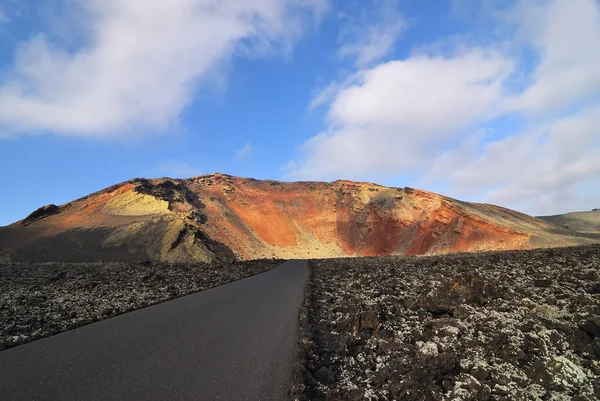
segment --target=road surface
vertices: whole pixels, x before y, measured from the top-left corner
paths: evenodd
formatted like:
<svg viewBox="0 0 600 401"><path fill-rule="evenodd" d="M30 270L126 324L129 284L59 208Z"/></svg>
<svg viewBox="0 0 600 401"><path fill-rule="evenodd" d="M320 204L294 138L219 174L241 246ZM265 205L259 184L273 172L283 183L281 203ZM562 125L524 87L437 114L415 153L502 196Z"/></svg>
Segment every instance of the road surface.
<svg viewBox="0 0 600 401"><path fill-rule="evenodd" d="M132 312L0 352L0 400L254 400L285 400L291 383L291 375L296 356L297 319L308 271L306 261L289 261L267 272L219 287Z"/></svg>

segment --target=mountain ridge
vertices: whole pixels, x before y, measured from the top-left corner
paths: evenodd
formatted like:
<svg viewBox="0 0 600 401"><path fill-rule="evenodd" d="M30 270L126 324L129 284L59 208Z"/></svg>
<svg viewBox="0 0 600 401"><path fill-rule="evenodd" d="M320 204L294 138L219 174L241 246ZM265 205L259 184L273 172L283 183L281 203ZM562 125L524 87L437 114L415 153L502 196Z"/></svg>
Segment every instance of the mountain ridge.
<svg viewBox="0 0 600 401"><path fill-rule="evenodd" d="M577 232L591 234L600 234L600 209L594 209L590 211L585 211L571 212L562 214L545 216L537 216L537 218L557 225L560 225Z"/></svg>
<svg viewBox="0 0 600 401"><path fill-rule="evenodd" d="M311 258L400 254L415 255L588 244L597 241L584 235L512 210L492 205L461 201L421 189L382 186L374 183L339 180L331 182L307 181L288 182L238 177L216 173L184 179L158 178L154 179L136 178L114 185L59 206L48 205L38 209L22 220L0 228L0 246L5 258L32 261L69 260L75 261L124 260L199 261L272 258Z"/></svg>

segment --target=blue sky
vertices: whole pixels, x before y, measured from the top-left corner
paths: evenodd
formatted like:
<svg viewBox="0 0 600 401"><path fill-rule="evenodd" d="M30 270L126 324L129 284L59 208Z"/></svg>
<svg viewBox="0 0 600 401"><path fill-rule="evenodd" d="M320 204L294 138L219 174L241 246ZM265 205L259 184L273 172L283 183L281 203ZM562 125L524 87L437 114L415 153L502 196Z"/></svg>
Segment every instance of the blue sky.
<svg viewBox="0 0 600 401"><path fill-rule="evenodd" d="M0 0L0 165L3 187L0 203L0 225L16 221L43 204L62 203L132 177L184 177L217 172L249 177L294 180L358 179L389 185L419 187L466 200L493 203L534 214L549 214L600 207L600 2L596 0L472 0L373 0L351 1L305 0L143 0L48 0L42 1Z"/></svg>

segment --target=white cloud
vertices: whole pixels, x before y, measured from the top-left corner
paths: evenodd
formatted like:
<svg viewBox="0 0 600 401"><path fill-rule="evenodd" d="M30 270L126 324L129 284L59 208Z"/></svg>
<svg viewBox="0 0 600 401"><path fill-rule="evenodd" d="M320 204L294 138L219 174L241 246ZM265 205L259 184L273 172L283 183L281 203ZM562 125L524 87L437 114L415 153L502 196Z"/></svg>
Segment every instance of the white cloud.
<svg viewBox="0 0 600 401"><path fill-rule="evenodd" d="M0 24L2 23L6 23L10 22L10 19L7 14L3 9L1 5L0 8Z"/></svg>
<svg viewBox="0 0 600 401"><path fill-rule="evenodd" d="M465 43L454 43L455 54L435 50L437 46L423 46L430 54L414 54L407 59L385 62L354 74L350 82L334 83L313 100L314 105L328 104L327 130L311 138L302 145L302 157L290 165L290 178L362 178L377 180L387 177L409 176L418 182L447 189L446 194L499 204L537 214L548 214L597 207L600 191L594 189L600 175L600 5L596 0L552 1L523 0L511 11L502 10L502 16L510 15L518 28L513 37L505 37L503 43L474 48ZM511 132L497 119L517 115L524 127L519 133ZM497 32L508 32L504 24Z"/></svg>
<svg viewBox="0 0 600 401"><path fill-rule="evenodd" d="M448 57L418 54L406 60L386 62L357 74L354 80L338 89L329 107L328 116L329 130L312 138L304 144L305 158L291 176L306 178L360 177L366 174L389 172L395 173L415 165L434 147L489 116L494 106L501 98L501 82L511 70L512 62L500 54L479 49L471 49Z"/></svg>
<svg viewBox="0 0 600 401"><path fill-rule="evenodd" d="M324 12L325 0L176 0L167 2L160 0L93 0L86 2L81 25L90 36L89 41L77 51L70 52L55 45L43 33L22 44L15 54L14 66L7 81L0 84L0 128L6 133L47 131L64 134L91 136L111 135L164 129L175 122L179 114L194 95L194 91L204 78L229 58L237 54L261 53L278 48L288 51L293 41L301 34L304 18Z"/></svg>
<svg viewBox="0 0 600 401"><path fill-rule="evenodd" d="M194 167L188 163L184 161L174 160L168 160L160 163L154 168L154 172L162 176L167 176L173 178L188 178L200 175L202 174L201 170Z"/></svg>
<svg viewBox="0 0 600 401"><path fill-rule="evenodd" d="M473 193L487 190L484 200L492 203L509 205L534 214L551 214L561 210L569 210L569 203L586 210L597 206L600 190L596 187L583 188L587 190L580 193L582 185L587 185L600 176L600 104L570 116L557 119L546 126L486 144L481 155L472 154L447 170L452 172L448 177L458 190Z"/></svg>
<svg viewBox="0 0 600 401"><path fill-rule="evenodd" d="M568 1L554 0L541 2L522 1L514 12L520 25L520 39L533 45L540 60L533 70L529 84L520 94L507 97L505 106L509 111L537 116L530 122L530 128L518 135L513 135L488 144L480 155L472 154L474 160L451 174L448 181L459 191L484 192L483 199L489 202L505 205L538 215L590 209L597 206L600 195L596 182L600 174L600 97L600 3L595 0L578 0Z"/></svg>
<svg viewBox="0 0 600 401"><path fill-rule="evenodd" d="M238 159L242 159L247 157L253 153L255 149L253 145L249 142L247 142L244 146L236 151L236 158Z"/></svg>
<svg viewBox="0 0 600 401"><path fill-rule="evenodd" d="M341 32L341 39L344 43L340 48L339 53L340 57L355 57L357 66L364 66L385 57L393 48L398 38L407 29L407 24L403 16L398 11L398 2L394 0L366 1L366 8L362 10L361 17L357 19L347 17L343 19L351 19L351 21L343 21L344 27Z"/></svg>
<svg viewBox="0 0 600 401"><path fill-rule="evenodd" d="M520 6L513 13L520 27L522 39L532 45L541 58L531 77L531 84L524 92L507 100L507 106L510 110L537 113L556 113L591 96L597 95L600 89L600 3L596 0L573 0L565 1L555 0L548 2L521 2Z"/></svg>

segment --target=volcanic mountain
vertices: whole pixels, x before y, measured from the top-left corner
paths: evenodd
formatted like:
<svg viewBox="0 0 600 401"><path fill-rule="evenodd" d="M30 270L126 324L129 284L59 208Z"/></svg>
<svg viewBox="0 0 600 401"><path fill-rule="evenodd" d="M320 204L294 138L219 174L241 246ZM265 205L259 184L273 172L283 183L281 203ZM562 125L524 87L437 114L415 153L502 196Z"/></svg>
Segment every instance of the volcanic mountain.
<svg viewBox="0 0 600 401"><path fill-rule="evenodd" d="M554 224L560 225L570 229L581 233L596 234L600 234L600 209L594 209L590 211L574 212L559 215L545 216L539 216L538 218Z"/></svg>
<svg viewBox="0 0 600 401"><path fill-rule="evenodd" d="M313 258L396 254L415 255L468 251L529 248L585 244L597 241L587 236L515 211L491 205L463 202L419 189L386 187L370 183L346 181L322 182L283 182L242 178L221 174L211 174L188 179L133 179L59 206L49 205L38 209L22 220L0 229L0 251L5 259L28 261L162 260L167 261L201 261L268 258Z"/></svg>

